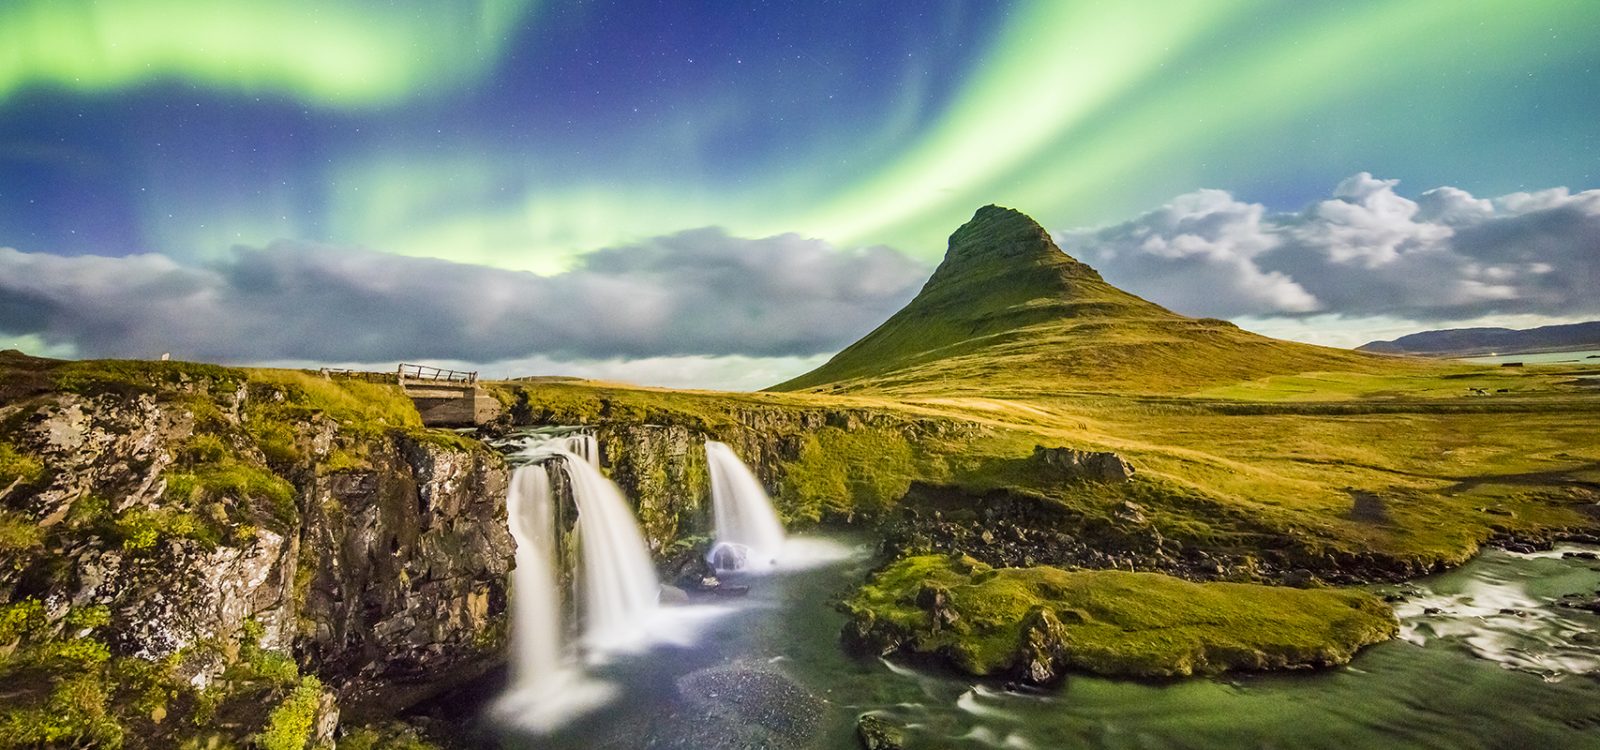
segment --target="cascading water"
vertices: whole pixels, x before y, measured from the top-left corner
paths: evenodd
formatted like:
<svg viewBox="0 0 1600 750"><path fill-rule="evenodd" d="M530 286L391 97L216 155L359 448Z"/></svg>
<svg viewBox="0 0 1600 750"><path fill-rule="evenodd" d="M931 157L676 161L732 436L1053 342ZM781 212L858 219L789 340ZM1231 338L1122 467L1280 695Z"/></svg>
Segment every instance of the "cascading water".
<svg viewBox="0 0 1600 750"><path fill-rule="evenodd" d="M566 473L577 510L581 557L580 580L583 591L584 639L591 648L605 650L627 645L644 637L649 618L658 608L660 586L643 537L618 487L581 456L563 448L550 447L549 453L562 459L560 466Z"/></svg>
<svg viewBox="0 0 1600 750"><path fill-rule="evenodd" d="M769 497L751 471L726 444L708 440L705 446L711 478L716 540L708 559L714 566L724 569L736 569L748 566L769 565L776 561L785 544L785 532Z"/></svg>
<svg viewBox="0 0 1600 750"><path fill-rule="evenodd" d="M560 623L560 599L553 569L553 497L546 467L535 464L517 468L512 476L507 501L510 531L516 543L512 598L513 617L512 626L511 689L530 695L548 694L557 683L562 666L562 643Z"/></svg>
<svg viewBox="0 0 1600 750"><path fill-rule="evenodd" d="M581 457L591 466L598 467L599 461L598 443L595 435L586 433L579 433L552 441L552 447L558 446Z"/></svg>

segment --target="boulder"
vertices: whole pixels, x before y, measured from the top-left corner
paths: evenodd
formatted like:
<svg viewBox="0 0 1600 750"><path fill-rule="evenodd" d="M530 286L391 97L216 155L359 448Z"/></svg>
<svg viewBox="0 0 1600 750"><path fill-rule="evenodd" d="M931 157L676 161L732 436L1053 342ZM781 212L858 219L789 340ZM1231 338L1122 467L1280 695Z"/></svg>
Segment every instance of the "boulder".
<svg viewBox="0 0 1600 750"><path fill-rule="evenodd" d="M1033 459L1069 478L1108 482L1126 482L1134 475L1135 469L1126 459L1113 452L1085 451L1062 447L1050 448L1038 444L1034 450Z"/></svg>
<svg viewBox="0 0 1600 750"><path fill-rule="evenodd" d="M1043 607L1034 607L1024 619L1017 667L1019 681L1032 685L1049 685L1061 679L1061 670L1067 659L1067 636L1065 628L1053 612Z"/></svg>
<svg viewBox="0 0 1600 750"><path fill-rule="evenodd" d="M901 750L904 745L904 732L901 727L875 714L864 714L857 721L856 734L861 746L864 750Z"/></svg>

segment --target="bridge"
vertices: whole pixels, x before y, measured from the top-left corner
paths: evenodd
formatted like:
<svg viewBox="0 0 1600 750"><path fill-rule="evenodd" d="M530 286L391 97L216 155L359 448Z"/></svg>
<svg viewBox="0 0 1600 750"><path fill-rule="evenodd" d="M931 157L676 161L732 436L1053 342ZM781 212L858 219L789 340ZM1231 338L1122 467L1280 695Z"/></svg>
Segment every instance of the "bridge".
<svg viewBox="0 0 1600 750"><path fill-rule="evenodd" d="M401 362L393 373L323 368L323 376L398 384L415 405L424 425L432 427L468 427L482 425L498 417L502 406L486 389L478 385L478 372L447 369Z"/></svg>

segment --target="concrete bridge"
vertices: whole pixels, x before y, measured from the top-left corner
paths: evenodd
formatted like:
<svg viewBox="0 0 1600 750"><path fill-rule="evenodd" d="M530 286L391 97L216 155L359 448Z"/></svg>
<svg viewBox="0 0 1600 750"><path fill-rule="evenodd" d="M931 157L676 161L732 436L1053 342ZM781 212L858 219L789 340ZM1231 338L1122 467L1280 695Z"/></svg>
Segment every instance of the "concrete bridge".
<svg viewBox="0 0 1600 750"><path fill-rule="evenodd" d="M476 426L491 421L499 415L501 408L499 401L477 384L477 373L402 363L397 368L397 380L402 388L415 404L425 426L457 427Z"/></svg>
<svg viewBox="0 0 1600 750"><path fill-rule="evenodd" d="M469 427L482 425L498 417L502 406L486 389L479 385L476 372L450 370L422 365L400 363L393 374L323 368L323 375L330 377L347 377L379 382L396 382L416 406L424 425L432 427Z"/></svg>

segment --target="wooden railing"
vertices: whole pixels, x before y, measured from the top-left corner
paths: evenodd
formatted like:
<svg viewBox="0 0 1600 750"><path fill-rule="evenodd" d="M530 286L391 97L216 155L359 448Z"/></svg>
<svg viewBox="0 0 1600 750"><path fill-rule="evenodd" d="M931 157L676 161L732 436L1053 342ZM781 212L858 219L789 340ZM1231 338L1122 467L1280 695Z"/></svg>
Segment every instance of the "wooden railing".
<svg viewBox="0 0 1600 750"><path fill-rule="evenodd" d="M396 376L399 381L421 381L464 384L474 384L478 376L477 371L460 371L413 364L402 363L397 366Z"/></svg>

